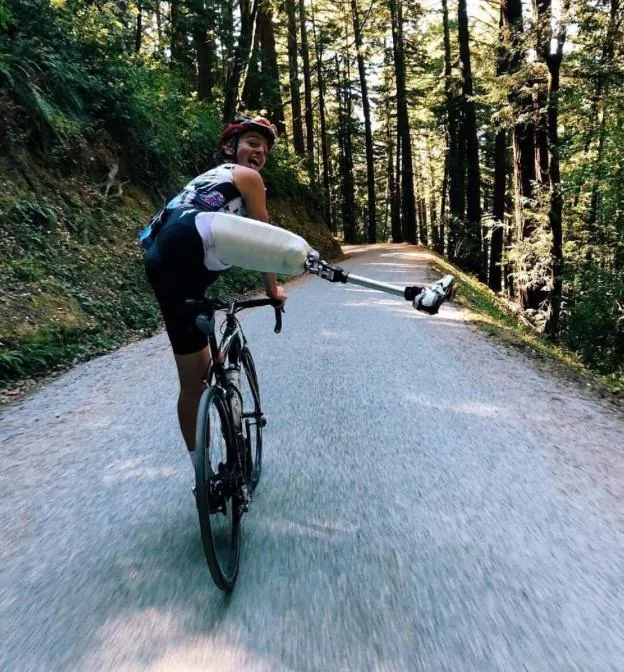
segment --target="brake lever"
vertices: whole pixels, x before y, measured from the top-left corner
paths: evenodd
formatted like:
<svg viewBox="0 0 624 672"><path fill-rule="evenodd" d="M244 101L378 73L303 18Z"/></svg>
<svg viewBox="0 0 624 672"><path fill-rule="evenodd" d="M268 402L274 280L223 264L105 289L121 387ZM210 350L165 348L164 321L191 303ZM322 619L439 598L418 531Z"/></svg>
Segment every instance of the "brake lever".
<svg viewBox="0 0 624 672"><path fill-rule="evenodd" d="M274 306L276 322L274 330L274 333L279 334L282 328L282 313L285 312L284 308L281 304L280 306Z"/></svg>

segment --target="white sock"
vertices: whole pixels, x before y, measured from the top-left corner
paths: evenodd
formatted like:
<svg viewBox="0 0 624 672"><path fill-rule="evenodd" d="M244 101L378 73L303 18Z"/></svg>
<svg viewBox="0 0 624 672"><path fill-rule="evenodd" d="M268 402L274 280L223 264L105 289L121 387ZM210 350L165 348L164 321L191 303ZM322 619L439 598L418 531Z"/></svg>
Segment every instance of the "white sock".
<svg viewBox="0 0 624 672"><path fill-rule="evenodd" d="M195 469L196 465L196 461L197 461L196 457L196 453L193 449L193 451L188 451L188 453L194 469Z"/></svg>

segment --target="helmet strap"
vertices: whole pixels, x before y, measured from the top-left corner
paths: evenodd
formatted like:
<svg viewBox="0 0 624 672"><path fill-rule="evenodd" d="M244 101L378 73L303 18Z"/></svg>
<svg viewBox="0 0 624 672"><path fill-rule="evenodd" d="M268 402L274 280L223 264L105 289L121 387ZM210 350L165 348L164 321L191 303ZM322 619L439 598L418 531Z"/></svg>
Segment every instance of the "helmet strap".
<svg viewBox="0 0 624 672"><path fill-rule="evenodd" d="M234 163L235 161L237 152L238 144L238 134L233 137L229 139L226 143L223 144L222 149L223 154L234 159Z"/></svg>

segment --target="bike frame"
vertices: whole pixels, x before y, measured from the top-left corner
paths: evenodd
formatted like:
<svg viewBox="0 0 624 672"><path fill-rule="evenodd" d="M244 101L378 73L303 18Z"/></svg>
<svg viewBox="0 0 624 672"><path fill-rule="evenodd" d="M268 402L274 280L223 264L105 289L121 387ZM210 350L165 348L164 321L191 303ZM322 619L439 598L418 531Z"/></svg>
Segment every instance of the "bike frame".
<svg viewBox="0 0 624 672"><path fill-rule="evenodd" d="M208 297L199 301L193 300L187 301L187 305L194 307L198 313L195 321L198 328L207 335L211 356L211 363L205 377L206 385L210 378L210 374L214 372L216 380L225 389L227 385L225 362L228 357L231 365L237 367L240 352L247 342L235 314L245 309L271 305L275 308L276 322L275 332L279 333L281 329L281 307L275 300L267 298L231 301L227 303L215 298ZM218 310L225 310L226 327L220 343L218 343L215 331L216 322L215 315Z"/></svg>
<svg viewBox="0 0 624 672"><path fill-rule="evenodd" d="M208 337L208 342L211 355L211 363L204 381L209 384L210 374L214 373L215 378L219 385L226 389L227 385L225 362L228 358L231 366L238 367L239 363L239 354L246 341L239 323L235 316L234 302L232 302L226 311L226 326L220 343L218 343L215 330L216 324L216 308L210 313L204 313L199 315L196 321L199 327Z"/></svg>
<svg viewBox="0 0 624 672"><path fill-rule="evenodd" d="M243 424L244 416L241 412L241 403L235 403L236 397L240 398L239 381L237 377L232 375L232 369L240 373L240 354L247 342L236 315L239 311L250 308L271 305L275 308L276 322L275 333L281 331L281 304L269 298L234 301L227 303L215 298L208 297L200 301L192 300L187 301L187 306L195 308L198 314L195 321L198 328L207 335L211 356L211 362L204 378L204 386L210 386L212 373L217 384L225 392L231 423L232 445L236 447L239 457L244 449L243 440ZM217 310L225 310L225 329L220 343L217 342L216 329L216 314ZM256 418L256 422L262 422L262 418ZM227 359L228 367L224 366ZM233 458L238 456L227 456Z"/></svg>

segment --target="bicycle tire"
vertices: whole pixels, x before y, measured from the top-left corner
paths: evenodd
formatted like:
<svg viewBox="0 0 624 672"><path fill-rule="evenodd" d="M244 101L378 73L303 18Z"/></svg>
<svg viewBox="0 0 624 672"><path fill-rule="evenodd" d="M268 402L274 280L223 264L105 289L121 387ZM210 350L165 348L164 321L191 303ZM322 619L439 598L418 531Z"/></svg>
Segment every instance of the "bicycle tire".
<svg viewBox="0 0 624 672"><path fill-rule="evenodd" d="M196 503L198 512L202 543L207 563L214 582L222 591L231 592L235 584L239 569L241 533L240 529L241 509L237 501L232 497L216 498L212 489L219 476L221 466L229 463L228 457L235 455L230 426L229 413L224 391L218 387L205 388L200 401L196 429ZM215 510L215 502L225 505L225 512Z"/></svg>
<svg viewBox="0 0 624 672"><path fill-rule="evenodd" d="M243 422L245 442L248 463L251 465L249 481L251 492L255 490L260 478L262 463L262 432L264 421L262 413L259 386L254 362L250 350L246 346L241 349L240 360L242 369L239 384L243 405Z"/></svg>

